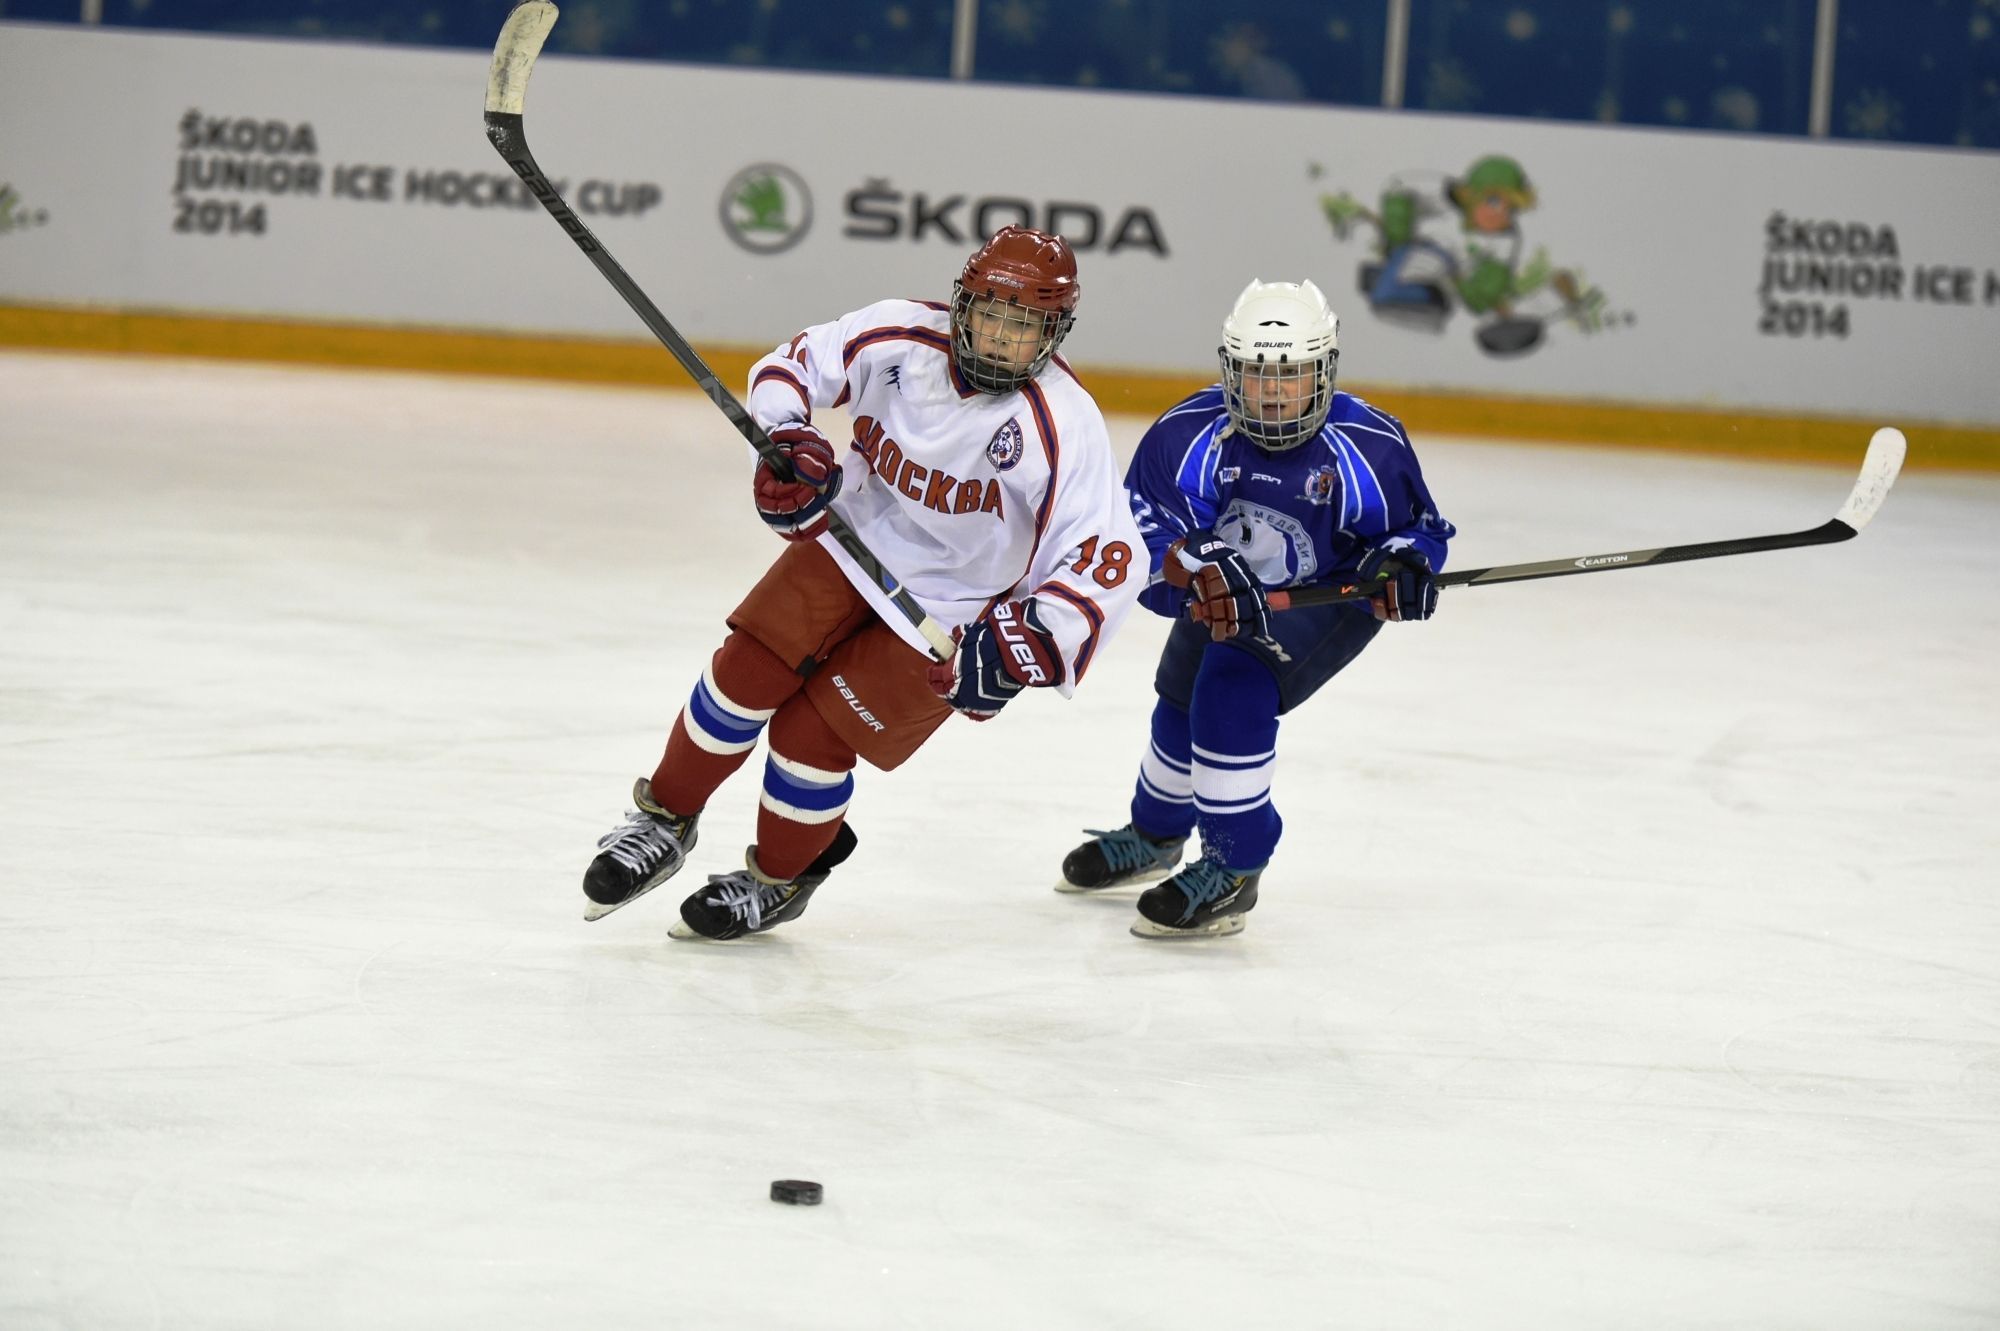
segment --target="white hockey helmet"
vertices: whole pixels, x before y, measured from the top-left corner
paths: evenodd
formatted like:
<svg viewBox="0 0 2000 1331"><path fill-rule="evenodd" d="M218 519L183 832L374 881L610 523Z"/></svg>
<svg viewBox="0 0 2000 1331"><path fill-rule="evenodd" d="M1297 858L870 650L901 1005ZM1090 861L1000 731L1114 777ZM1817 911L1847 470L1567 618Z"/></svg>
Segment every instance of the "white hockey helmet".
<svg viewBox="0 0 2000 1331"><path fill-rule="evenodd" d="M1240 295L1224 324L1220 355L1225 402L1234 428L1252 443L1270 452L1289 450L1317 436L1331 407L1338 362L1338 320L1320 290L1310 280L1300 283L1251 281Z"/></svg>

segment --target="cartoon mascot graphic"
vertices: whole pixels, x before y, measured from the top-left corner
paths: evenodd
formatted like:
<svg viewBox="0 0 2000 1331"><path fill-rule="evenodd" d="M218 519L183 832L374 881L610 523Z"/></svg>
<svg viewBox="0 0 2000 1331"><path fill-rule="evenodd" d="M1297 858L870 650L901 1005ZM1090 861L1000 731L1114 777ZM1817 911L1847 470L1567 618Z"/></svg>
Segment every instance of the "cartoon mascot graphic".
<svg viewBox="0 0 2000 1331"><path fill-rule="evenodd" d="M1393 323L1440 333L1456 308L1474 317L1476 342L1490 356L1520 356L1540 346L1548 326L1566 322L1591 335L1632 317L1607 315L1605 296L1576 270L1552 267L1545 249L1538 246L1523 265L1519 217L1537 206L1537 196L1523 168L1511 157L1495 154L1481 157L1459 178L1424 171L1398 174L1385 185L1377 211L1370 211L1345 191L1320 196L1320 205L1338 241L1346 241L1361 224L1375 228L1376 256L1360 265L1359 286L1374 313Z"/></svg>

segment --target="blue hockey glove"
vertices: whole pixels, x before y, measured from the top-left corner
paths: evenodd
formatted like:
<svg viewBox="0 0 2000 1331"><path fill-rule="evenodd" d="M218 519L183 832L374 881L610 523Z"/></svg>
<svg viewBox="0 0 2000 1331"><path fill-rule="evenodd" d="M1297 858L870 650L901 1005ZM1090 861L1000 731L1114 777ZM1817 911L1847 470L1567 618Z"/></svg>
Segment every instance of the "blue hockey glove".
<svg viewBox="0 0 2000 1331"><path fill-rule="evenodd" d="M1006 703L1026 688L1054 686L1063 682L1063 662L1054 638L1041 623L1033 598L996 604L987 618L953 634L960 647L950 660L931 664L927 676L930 687L956 711L978 722L993 718Z"/></svg>
<svg viewBox="0 0 2000 1331"><path fill-rule="evenodd" d="M764 460L759 462L752 485L760 517L788 542L815 539L827 526L826 510L840 489L842 473L831 445L820 431L808 424L782 427L769 434L791 463L795 479L781 481Z"/></svg>
<svg viewBox="0 0 2000 1331"><path fill-rule="evenodd" d="M1239 551L1207 529L1195 529L1168 551L1164 571L1170 584L1187 586L1189 617L1208 626L1213 640L1219 642L1242 634L1253 637L1269 637L1269 611L1263 586Z"/></svg>
<svg viewBox="0 0 2000 1331"><path fill-rule="evenodd" d="M1354 580L1362 590L1373 589L1370 600L1375 618L1386 621L1426 620L1436 611L1438 591L1427 557L1413 546L1394 550L1375 548L1368 550L1357 567Z"/></svg>

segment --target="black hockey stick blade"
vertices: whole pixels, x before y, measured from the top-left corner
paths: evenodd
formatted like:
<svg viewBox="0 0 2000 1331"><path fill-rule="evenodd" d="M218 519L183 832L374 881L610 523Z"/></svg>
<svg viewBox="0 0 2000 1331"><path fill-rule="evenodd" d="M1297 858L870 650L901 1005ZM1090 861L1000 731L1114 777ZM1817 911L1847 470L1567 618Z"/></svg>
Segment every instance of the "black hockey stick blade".
<svg viewBox="0 0 2000 1331"><path fill-rule="evenodd" d="M1907 442L1899 429L1884 426L1873 433L1854 489L1836 516L1820 526L1797 532L1450 572L1436 578L1438 587L1473 586L1541 579L1840 542L1855 537L1879 510L1902 467ZM1274 610L1368 598L1373 590L1354 584L1330 584L1270 592L1267 599Z"/></svg>
<svg viewBox="0 0 2000 1331"><path fill-rule="evenodd" d="M527 145L524 124L525 95L535 62L557 18L558 6L545 0L522 0L509 14L497 39L489 74L484 113L487 136L503 159L643 322L771 469L784 479L793 476L788 459L665 316L565 202L543 174ZM927 613L835 510L828 508L829 532L852 560L918 631L938 660L949 660L957 650L948 631Z"/></svg>

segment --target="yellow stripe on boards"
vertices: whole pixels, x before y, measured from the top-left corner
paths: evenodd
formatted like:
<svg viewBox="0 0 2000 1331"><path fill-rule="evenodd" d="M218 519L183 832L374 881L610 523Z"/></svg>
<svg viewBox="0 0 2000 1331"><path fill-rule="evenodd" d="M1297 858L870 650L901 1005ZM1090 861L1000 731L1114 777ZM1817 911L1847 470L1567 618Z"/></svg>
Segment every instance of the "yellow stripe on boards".
<svg viewBox="0 0 2000 1331"><path fill-rule="evenodd" d="M692 382L671 355L652 340L569 337L193 315L160 311L0 305L0 346L51 351L141 354L537 378L590 383L692 388ZM1857 459L1877 425L1898 424L1910 440L1908 467L2000 471L2000 428L1908 421L1825 417L1560 399L1452 394L1434 390L1342 384L1402 419L1415 437L1466 436L1679 450L1761 459L1848 463ZM1200 377L1079 366L1076 371L1107 413L1155 416L1206 382ZM702 348L700 353L724 384L740 395L752 364L767 348Z"/></svg>

